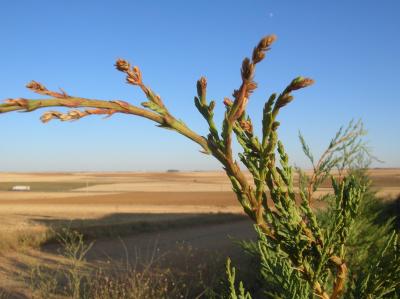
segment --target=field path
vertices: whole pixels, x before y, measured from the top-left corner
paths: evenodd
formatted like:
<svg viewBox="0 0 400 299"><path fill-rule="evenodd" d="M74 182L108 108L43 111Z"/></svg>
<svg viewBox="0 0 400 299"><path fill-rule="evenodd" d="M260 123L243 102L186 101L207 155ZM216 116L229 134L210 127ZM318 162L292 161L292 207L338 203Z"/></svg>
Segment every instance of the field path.
<svg viewBox="0 0 400 299"><path fill-rule="evenodd" d="M199 259L204 258L209 261L210 257L219 256L224 259L228 256L238 259L239 255L243 253L235 242L237 240L254 240L256 236L251 221L245 216L238 218L228 222L212 224L197 224L186 227L178 227L171 229L128 235L121 237L101 238L94 241L94 245L87 255L87 261L102 264L116 263L122 265L129 261L130 264L146 264L152 261L161 259L168 261L168 264L174 265L182 263L183 255L192 255ZM54 244L49 244L42 249L48 253L57 253L59 249L58 245Z"/></svg>
<svg viewBox="0 0 400 299"><path fill-rule="evenodd" d="M177 247L184 246L188 246L196 250L220 252L231 249L235 247L233 240L248 240L254 238L255 234L250 220L244 218L243 220L227 223L198 226L168 230L160 232L144 233L138 235L126 236L120 239L112 239L96 241L88 257L91 260L102 259L106 257L116 260L122 260L126 259L126 254L125 249L129 252L146 253L151 253L155 250L158 252L165 253L176 250Z"/></svg>

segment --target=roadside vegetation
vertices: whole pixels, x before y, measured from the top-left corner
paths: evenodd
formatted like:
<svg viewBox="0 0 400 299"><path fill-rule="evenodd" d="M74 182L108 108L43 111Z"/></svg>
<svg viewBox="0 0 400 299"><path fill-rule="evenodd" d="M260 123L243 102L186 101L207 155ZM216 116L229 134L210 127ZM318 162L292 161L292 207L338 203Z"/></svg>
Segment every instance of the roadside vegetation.
<svg viewBox="0 0 400 299"><path fill-rule="evenodd" d="M159 254L156 243L150 253L146 252L143 257L128 258L130 253L126 252L126 261L118 262L111 260L101 263L87 262L86 257L95 241L85 240L83 235L75 230L63 229L56 236L58 244L58 254L57 261L48 262L44 264L39 259L26 264L26 268L18 278L21 291L19 295L2 290L0 298L53 298L91 298L95 299L128 298L204 298L213 293L214 286L219 285L224 273L224 257L214 253L210 255L204 252L198 252L189 245L182 244L176 247L175 252L166 252Z"/></svg>
<svg viewBox="0 0 400 299"><path fill-rule="evenodd" d="M30 226L24 226L17 230L9 231L0 231L1 240L0 245L0 253L11 250L16 251L22 251L28 249L40 249L43 245L56 244L60 233L66 229L81 235L86 240L94 240L102 238L115 238L144 233L160 232L187 227L194 227L243 221L246 218L240 214L223 213L185 214L141 214L121 213L102 218L88 219L42 219L32 222Z"/></svg>

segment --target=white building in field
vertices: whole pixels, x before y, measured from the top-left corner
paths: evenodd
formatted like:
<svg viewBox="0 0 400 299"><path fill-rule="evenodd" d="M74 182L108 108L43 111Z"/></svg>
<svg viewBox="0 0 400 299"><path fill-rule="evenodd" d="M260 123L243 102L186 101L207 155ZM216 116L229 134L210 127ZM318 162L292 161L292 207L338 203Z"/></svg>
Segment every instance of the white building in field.
<svg viewBox="0 0 400 299"><path fill-rule="evenodd" d="M30 191L30 186L22 185L16 185L17 186L13 186L11 189L11 191Z"/></svg>

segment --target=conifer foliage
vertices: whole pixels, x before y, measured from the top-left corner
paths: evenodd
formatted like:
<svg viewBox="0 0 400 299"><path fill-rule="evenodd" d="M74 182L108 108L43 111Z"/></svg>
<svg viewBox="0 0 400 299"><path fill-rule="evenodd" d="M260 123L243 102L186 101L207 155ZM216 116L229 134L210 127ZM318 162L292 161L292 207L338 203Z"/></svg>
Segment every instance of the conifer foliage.
<svg viewBox="0 0 400 299"><path fill-rule="evenodd" d="M393 233L382 250L376 255L369 271L354 276L348 265L346 245L357 217L360 204L365 193L366 186L352 174L331 179L334 191L331 222L323 228L311 206L314 191L329 175L331 169L344 162L343 157L334 154L338 149L346 152L345 158L350 159L359 146L356 139L363 132L358 124L353 124L347 129L338 133L319 162L315 163L308 147L301 136L303 148L313 164L315 173L310 177L301 173L299 193L294 185L294 170L289 163L289 158L278 136L279 123L277 117L281 109L292 101L294 92L313 84L313 79L298 77L291 81L282 92L272 94L265 103L262 114L262 137L255 136L252 120L246 112L248 102L257 85L254 79L256 67L265 57L276 37L271 35L263 38L253 50L251 57L243 60L241 68L241 85L233 91L232 98L224 98L225 114L220 131L214 120L214 110L216 103L207 99L207 78L201 77L197 82L197 95L194 99L195 106L210 127L207 136L202 136L191 129L168 110L163 101L144 81L141 70L122 59L117 60L115 67L125 75L127 83L140 88L147 99L138 106L130 102L119 100L109 101L72 96L63 91L52 91L34 80L27 84L27 88L47 98L35 99L16 98L6 100L0 107L0 113L15 111L33 111L40 108L63 107L71 109L65 113L54 110L45 112L40 119L45 123L53 119L64 121L76 120L91 115L102 115L109 116L118 113L140 116L156 122L160 127L173 130L199 144L205 154L211 154L221 163L232 184L232 188L245 212L254 222L259 238L257 249L260 260L260 273L268 287L263 296L274 298L315 298L333 299L350 296L354 298L382 298L394 293L400 281L400 259L398 236ZM228 262L227 268L230 298L252 298L243 283L235 283L235 270ZM234 156L232 146L234 136L242 149L239 159L252 176L252 181L248 180L240 164Z"/></svg>

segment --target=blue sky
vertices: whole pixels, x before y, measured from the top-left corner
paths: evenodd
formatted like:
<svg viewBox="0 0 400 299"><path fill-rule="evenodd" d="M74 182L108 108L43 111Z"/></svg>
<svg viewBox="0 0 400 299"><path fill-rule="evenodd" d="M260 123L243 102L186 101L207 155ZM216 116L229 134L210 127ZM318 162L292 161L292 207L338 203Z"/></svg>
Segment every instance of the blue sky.
<svg viewBox="0 0 400 299"><path fill-rule="evenodd" d="M3 1L0 12L0 99L17 97L38 98L23 87L33 78L51 89L63 88L70 94L89 98L120 99L139 104L145 97L132 86L125 84L123 76L113 68L116 58L125 58L142 69L144 81L158 93L176 117L183 119L192 128L205 134L208 128L193 106L196 80L203 75L208 78L208 96L217 101L216 118L220 124L223 113L222 99L239 86L241 61L264 35L274 33L279 37L267 57L257 69L256 77L259 87L250 101L248 110L255 124L260 124L262 105L270 93L280 91L297 75L311 76L317 82L312 87L298 92L294 101L280 115L280 135L291 157L292 163L307 167L297 136L300 129L318 156L339 127L352 119L362 118L369 133L367 137L375 155L386 162L373 166L388 167L400 167L400 98L399 93L400 71L400 2L396 0L280 1L259 0L243 1L124 1L120 0L108 1ZM12 113L0 115L1 138L0 145L0 171L57 171L62 170L129 171L162 170L173 168L188 170L219 169L219 165L210 157L200 154L198 145L173 132L157 128L149 121L133 117L117 115L105 120L100 117L89 117L73 123L51 122L45 125L39 122L42 110L31 113Z"/></svg>

